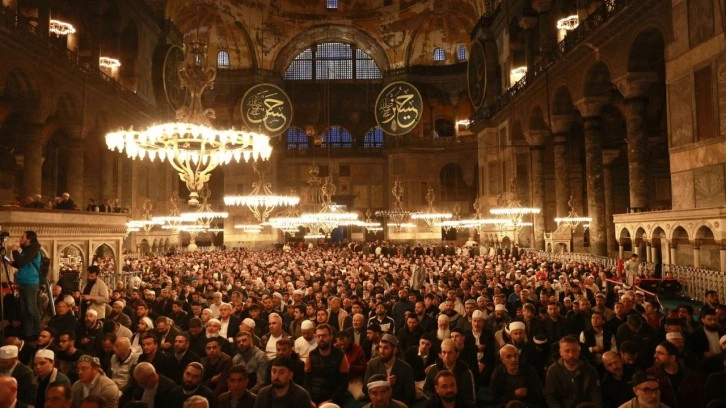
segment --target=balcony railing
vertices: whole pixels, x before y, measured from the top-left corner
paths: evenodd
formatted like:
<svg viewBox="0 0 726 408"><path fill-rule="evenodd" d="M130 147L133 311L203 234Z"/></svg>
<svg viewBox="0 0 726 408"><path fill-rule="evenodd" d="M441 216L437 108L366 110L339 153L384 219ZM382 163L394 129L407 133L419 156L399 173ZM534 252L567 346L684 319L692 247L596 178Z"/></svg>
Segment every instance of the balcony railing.
<svg viewBox="0 0 726 408"><path fill-rule="evenodd" d="M507 89L505 93L498 97L494 103L482 107L477 110L472 118L473 122L491 119L493 117L507 106L525 89L548 71L551 66L558 62L578 46L583 43L585 39L620 12L630 3L635 0L603 0L602 5L579 24L577 28L568 33L562 41L558 43L554 50L537 61L524 77ZM479 21L483 24L487 22L491 23L491 18Z"/></svg>
<svg viewBox="0 0 726 408"><path fill-rule="evenodd" d="M15 39L19 43L26 48L29 54L34 54L44 59L53 59L61 64L58 66L65 66L93 81L101 86L105 87L130 105L141 107L143 111L152 112L157 109L134 91L125 87L113 78L101 71L97 64L90 64L82 61L78 54L69 50L64 46L51 40L47 34L40 33L35 25L22 15L16 15L15 11L8 7L0 7L0 32Z"/></svg>
<svg viewBox="0 0 726 408"><path fill-rule="evenodd" d="M726 296L726 271L717 271L681 265L663 265L646 262L642 262L641 268L648 271L650 276L655 276L656 269L660 267L663 277L667 271L673 273L673 278L678 280L682 286L681 294L697 301L702 301L706 290L714 290L718 292L721 297ZM533 250L529 252L537 257L547 260L566 263L572 261L584 263L594 263L606 269L610 269L617 267L618 261L616 258L604 257L581 253L556 253Z"/></svg>

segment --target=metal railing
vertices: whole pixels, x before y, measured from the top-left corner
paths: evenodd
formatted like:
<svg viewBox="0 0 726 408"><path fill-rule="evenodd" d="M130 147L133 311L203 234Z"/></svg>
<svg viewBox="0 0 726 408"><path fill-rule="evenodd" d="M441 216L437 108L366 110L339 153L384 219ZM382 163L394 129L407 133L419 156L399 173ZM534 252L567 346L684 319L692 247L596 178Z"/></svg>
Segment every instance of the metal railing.
<svg viewBox="0 0 726 408"><path fill-rule="evenodd" d="M656 272L657 268L661 268L662 277L664 277L666 272L672 272L673 278L678 280L682 286L681 293L682 295L697 301L703 301L706 290L714 290L719 293L720 298L726 296L726 271L718 271L701 268L696 268L692 266L657 264L644 261L641 265L642 269L647 270L649 276L656 276ZM531 254L549 261L568 262L573 261L587 263L595 263L605 268L609 269L618 266L618 259L609 257L598 256L582 253L556 253L534 250L528 250Z"/></svg>
<svg viewBox="0 0 726 408"><path fill-rule="evenodd" d="M602 5L579 24L577 28L568 33L563 40L558 43L554 50L540 58L523 78L509 88L490 105L480 107L474 114L472 118L473 122L490 119L511 103L519 93L548 71L550 67L559 61L578 46L595 31L626 7L632 0L603 0ZM482 20L484 24L491 20Z"/></svg>
<svg viewBox="0 0 726 408"><path fill-rule="evenodd" d="M78 74L82 74L95 83L104 86L131 105L141 107L147 111L155 111L155 107L132 90L127 88L111 77L105 74L98 66L82 61L79 55L57 42L52 41L49 35L45 35L25 17L16 13L12 8L0 6L0 33L14 38L26 48L30 54L34 54L44 59L50 58L58 60Z"/></svg>
<svg viewBox="0 0 726 408"><path fill-rule="evenodd" d="M124 287L128 292L132 287L132 279L136 277L141 279L142 271L133 271L131 272L123 272L120 274L107 274L99 275L99 279L100 279L105 283L111 291L115 289L118 282L123 282Z"/></svg>

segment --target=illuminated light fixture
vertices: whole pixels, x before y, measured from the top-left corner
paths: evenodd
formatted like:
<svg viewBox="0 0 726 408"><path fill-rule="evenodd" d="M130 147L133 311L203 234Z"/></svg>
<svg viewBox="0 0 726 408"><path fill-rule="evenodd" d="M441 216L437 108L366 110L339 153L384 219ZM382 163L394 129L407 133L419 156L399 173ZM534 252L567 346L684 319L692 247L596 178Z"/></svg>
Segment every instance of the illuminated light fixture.
<svg viewBox="0 0 726 408"><path fill-rule="evenodd" d="M119 60L114 58L103 56L99 58L99 67L104 68L113 69L118 68L122 65L121 64Z"/></svg>
<svg viewBox="0 0 726 408"><path fill-rule="evenodd" d="M499 199L499 203L500 207L496 208L490 209L490 214L498 216L503 220L500 225L500 229L505 228L513 228L517 230L529 225L523 222L522 220L524 216L529 215L539 214L542 209L530 207L522 207L519 202L518 197L518 187L516 177L513 177L510 186L510 190L513 198L509 200L502 194Z"/></svg>
<svg viewBox="0 0 726 408"><path fill-rule="evenodd" d="M411 214L411 219L422 220L429 226L430 231L433 231L435 225L443 220L447 220L453 217L452 213L446 212L439 212L434 206L435 196L433 187L429 184L425 198L427 202L427 208L422 212Z"/></svg>
<svg viewBox="0 0 726 408"><path fill-rule="evenodd" d="M211 191L206 185L202 191L202 197L203 201L196 212L184 212L179 215L185 220L183 221L194 223L202 229L202 230L212 232L209 230L213 229L211 225L214 220L219 219L225 219L229 216L228 212L216 212L212 210L211 206L208 202L208 200L211 196Z"/></svg>
<svg viewBox="0 0 726 408"><path fill-rule="evenodd" d="M263 228L261 225L257 224L237 224L233 226L235 227L233 228L238 229L247 234L259 234L262 232Z"/></svg>
<svg viewBox="0 0 726 408"><path fill-rule="evenodd" d="M76 33L76 31L73 25L59 20L50 19L49 24L49 32L58 36L64 36Z"/></svg>
<svg viewBox="0 0 726 408"><path fill-rule="evenodd" d="M388 225L392 227L396 230L399 231L402 229L407 229L416 227L416 224L408 222L403 222L401 223L389 223Z"/></svg>
<svg viewBox="0 0 726 408"><path fill-rule="evenodd" d="M578 215L574 208L575 204L574 199L572 195L568 201L568 205L570 209L567 217L559 217L555 218L555 222L559 225L562 224L568 227L573 231L576 230L579 225L583 224L584 229L585 228L589 227L589 223L592 221L592 217L584 217ZM587 227L584 226L587 225Z"/></svg>
<svg viewBox="0 0 726 408"><path fill-rule="evenodd" d="M371 220L372 213L369 208L366 212L366 220L357 222L355 225L365 228L369 232L375 232L382 231L383 228L380 222L374 221Z"/></svg>
<svg viewBox="0 0 726 408"><path fill-rule="evenodd" d="M384 210L376 211L375 215L380 217L389 218L388 226L391 226L398 230L402 228L409 228L400 226L406 224L406 220L412 213L404 208L402 201L403 195L405 190L402 183L398 177L397 178L391 191L394 202L390 209Z"/></svg>
<svg viewBox="0 0 726 408"><path fill-rule="evenodd" d="M161 223L161 228L164 229L174 230L178 230L179 228L186 219L180 215L179 207L178 203L179 199L178 195L176 191L174 191L171 196L169 200L170 204L170 214L167 216L159 216L151 218L156 221Z"/></svg>
<svg viewBox="0 0 726 408"><path fill-rule="evenodd" d="M218 130L212 126L211 119L216 117L213 109L205 108L202 103L202 96L206 89L212 85L216 76L216 69L208 64L206 56L207 44L198 40L185 45L185 58L178 71L182 89L185 88L191 96L187 106L183 106L176 111L176 121L151 126L141 132L131 129L107 133L105 138L107 146L110 150L125 151L129 158L142 160L146 158L153 161L158 157L162 162L168 159L170 164L178 173L190 192L188 204L192 206L199 206L199 193L210 179L211 171L221 165L226 165L233 161L268 160L272 152L269 137L263 134L232 129Z"/></svg>
<svg viewBox="0 0 726 408"><path fill-rule="evenodd" d="M328 237L324 234L306 234L305 236L304 234L304 239L324 239Z"/></svg>
<svg viewBox="0 0 726 408"><path fill-rule="evenodd" d="M557 21L556 26L558 30L570 31L574 30L578 27L579 23L579 17L576 15L571 15L561 19Z"/></svg>
<svg viewBox="0 0 726 408"><path fill-rule="evenodd" d="M258 181L254 183L252 191L249 195L237 196L225 196L224 201L226 206L247 206L259 222L265 222L273 210L279 207L289 207L298 205L300 201L300 197L292 195L276 195L272 193L271 184L263 179L266 171L258 169L257 165L254 161L252 165L254 171L258 176Z"/></svg>
<svg viewBox="0 0 726 408"><path fill-rule="evenodd" d="M463 126L468 127L473 122L469 119L461 119L456 122L457 127L458 126Z"/></svg>
<svg viewBox="0 0 726 408"><path fill-rule="evenodd" d="M527 75L527 68L526 66L522 66L512 69L510 72L510 86L512 86L518 82Z"/></svg>
<svg viewBox="0 0 726 408"><path fill-rule="evenodd" d="M140 219L134 219L130 220L127 224L127 232L129 228L137 230L135 231L128 231L131 232L137 232L143 229L147 235L151 230L154 226L164 224L159 221L154 219L151 215L152 205L150 200L146 199L142 207L143 211L142 215Z"/></svg>
<svg viewBox="0 0 726 408"><path fill-rule="evenodd" d="M321 231L325 234L330 234L332 230L340 226L349 225L355 225L358 220L358 214L353 212L346 212L343 207L335 204L331 200L337 189L330 176L326 176L325 182L321 185L322 207L320 212L304 213L300 216L302 223L314 233Z"/></svg>

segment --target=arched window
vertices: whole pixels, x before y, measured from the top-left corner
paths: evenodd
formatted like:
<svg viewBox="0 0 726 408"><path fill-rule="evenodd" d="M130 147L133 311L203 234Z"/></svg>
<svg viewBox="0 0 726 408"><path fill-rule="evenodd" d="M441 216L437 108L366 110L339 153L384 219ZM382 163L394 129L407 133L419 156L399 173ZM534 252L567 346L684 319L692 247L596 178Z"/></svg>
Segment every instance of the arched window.
<svg viewBox="0 0 726 408"><path fill-rule="evenodd" d="M435 62L439 62L447 60L446 59L446 54L443 48L436 48L434 51L433 58Z"/></svg>
<svg viewBox="0 0 726 408"><path fill-rule="evenodd" d="M375 126L367 131L364 137L364 141L363 148L383 148L383 131L379 126Z"/></svg>
<svg viewBox="0 0 726 408"><path fill-rule="evenodd" d="M304 131L297 127L291 127L286 131L287 149L304 149L308 147L308 138Z"/></svg>
<svg viewBox="0 0 726 408"><path fill-rule="evenodd" d="M457 48L457 60L460 62L466 61L467 59L467 53L466 49L464 45L459 45Z"/></svg>
<svg viewBox="0 0 726 408"><path fill-rule="evenodd" d="M382 75L380 70L371 56L354 45L338 42L329 42L316 45L303 51L295 57L288 67L283 79L290 80L339 80L362 79L381 79Z"/></svg>
<svg viewBox="0 0 726 408"><path fill-rule="evenodd" d="M324 131L322 135L322 147L350 148L352 147L352 136L348 130L340 126L332 126Z"/></svg>
<svg viewBox="0 0 726 408"><path fill-rule="evenodd" d="M328 10L337 10L338 8L338 0L326 0L326 6Z"/></svg>
<svg viewBox="0 0 726 408"><path fill-rule="evenodd" d="M455 128L453 122L447 119L437 119L435 122L435 130L438 137L451 137L455 135Z"/></svg>
<svg viewBox="0 0 726 408"><path fill-rule="evenodd" d="M220 68L229 68L230 66L230 62L229 53L223 50L218 52L217 57L217 67Z"/></svg>
<svg viewBox="0 0 726 408"><path fill-rule="evenodd" d="M194 55L195 65L201 65L202 63L202 59L201 54L196 54Z"/></svg>

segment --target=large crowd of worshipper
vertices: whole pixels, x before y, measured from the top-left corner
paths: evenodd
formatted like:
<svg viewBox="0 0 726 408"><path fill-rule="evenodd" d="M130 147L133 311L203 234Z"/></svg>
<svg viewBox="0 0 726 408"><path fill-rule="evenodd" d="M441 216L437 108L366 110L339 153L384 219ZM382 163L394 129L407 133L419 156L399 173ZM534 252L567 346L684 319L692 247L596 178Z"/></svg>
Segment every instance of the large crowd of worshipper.
<svg viewBox="0 0 726 408"><path fill-rule="evenodd" d="M19 402L37 407L227 407L390 406L461 407L484 406L519 407L693 407L722 406L726 397L726 308L715 291L708 291L697 303L675 297L666 310L657 294L626 283L623 268L606 269L594 263L539 258L536 253L517 249L430 245L394 245L383 242L315 246L287 246L267 251L221 250L138 257L124 261L124 272L140 272L110 288L101 278L107 264L89 268L84 284L66 293L61 286L52 287L54 307L44 306L43 329L35 343L15 336L21 317L6 309L5 345L0 350L0 386Z"/></svg>

